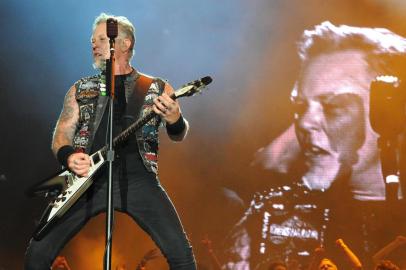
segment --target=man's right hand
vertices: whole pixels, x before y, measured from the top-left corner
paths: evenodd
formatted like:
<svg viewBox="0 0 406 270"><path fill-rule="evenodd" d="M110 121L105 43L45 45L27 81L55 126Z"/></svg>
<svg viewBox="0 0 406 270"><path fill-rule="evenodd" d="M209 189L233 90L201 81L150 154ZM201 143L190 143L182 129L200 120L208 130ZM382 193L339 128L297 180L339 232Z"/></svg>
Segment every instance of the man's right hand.
<svg viewBox="0 0 406 270"><path fill-rule="evenodd" d="M69 169L77 175L82 177L84 176L88 176L91 164L89 155L84 153L73 153L68 157L67 164Z"/></svg>

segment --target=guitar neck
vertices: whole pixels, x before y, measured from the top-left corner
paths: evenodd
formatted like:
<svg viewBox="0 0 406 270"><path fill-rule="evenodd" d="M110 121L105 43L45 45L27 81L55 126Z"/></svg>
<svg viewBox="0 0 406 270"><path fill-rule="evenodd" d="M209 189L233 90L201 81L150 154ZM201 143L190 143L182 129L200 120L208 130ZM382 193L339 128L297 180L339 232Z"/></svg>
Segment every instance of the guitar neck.
<svg viewBox="0 0 406 270"><path fill-rule="evenodd" d="M140 119L139 119L118 135L113 139L113 148L124 142L132 135L143 126L157 115L152 109L150 112L149 112L144 116ZM106 154L107 150L108 150L108 146L104 146L100 151L101 151L103 155ZM177 98L175 94L174 93L170 95L170 99L176 100Z"/></svg>

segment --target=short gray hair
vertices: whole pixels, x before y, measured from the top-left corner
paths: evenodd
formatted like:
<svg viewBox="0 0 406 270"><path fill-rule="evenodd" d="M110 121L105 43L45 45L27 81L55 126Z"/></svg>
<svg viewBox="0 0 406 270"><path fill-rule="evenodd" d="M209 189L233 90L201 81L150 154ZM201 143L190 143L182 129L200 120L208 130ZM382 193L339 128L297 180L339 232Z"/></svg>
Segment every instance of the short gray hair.
<svg viewBox="0 0 406 270"><path fill-rule="evenodd" d="M313 57L325 53L353 49L363 51L366 55L366 59L370 66L371 70L377 73L389 73L395 75L405 74L406 56L406 39L384 28L378 28L356 27L345 25L336 26L328 21L325 21L310 30L305 30L298 44L298 50L299 56L304 64Z"/></svg>
<svg viewBox="0 0 406 270"><path fill-rule="evenodd" d="M109 18L113 18L117 20L118 24L119 32L118 36L121 37L128 38L131 40L131 44L129 49L130 51L130 58L133 56L134 52L134 46L136 41L135 34L136 30L132 23L126 17L122 16L117 16L110 14L105 13L101 13L100 15L95 18L93 25L93 32L97 26L101 23L105 23Z"/></svg>

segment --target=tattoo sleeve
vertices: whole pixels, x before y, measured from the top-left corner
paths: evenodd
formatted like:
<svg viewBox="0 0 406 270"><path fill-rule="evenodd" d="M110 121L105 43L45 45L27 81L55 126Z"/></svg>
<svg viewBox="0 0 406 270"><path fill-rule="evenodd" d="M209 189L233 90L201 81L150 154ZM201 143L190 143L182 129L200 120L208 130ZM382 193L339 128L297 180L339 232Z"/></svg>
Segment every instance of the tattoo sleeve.
<svg viewBox="0 0 406 270"><path fill-rule="evenodd" d="M79 118L79 107L75 97L76 90L75 86L72 86L67 93L65 97L62 111L57 122L53 136L52 145L51 147L54 154L56 155L61 146L68 145L72 145L72 141L76 130Z"/></svg>

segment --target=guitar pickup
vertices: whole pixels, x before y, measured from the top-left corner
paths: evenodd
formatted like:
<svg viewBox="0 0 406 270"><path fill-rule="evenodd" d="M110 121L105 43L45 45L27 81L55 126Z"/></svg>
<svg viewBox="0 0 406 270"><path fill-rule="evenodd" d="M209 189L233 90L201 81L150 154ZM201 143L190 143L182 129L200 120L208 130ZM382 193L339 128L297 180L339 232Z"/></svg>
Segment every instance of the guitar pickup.
<svg viewBox="0 0 406 270"><path fill-rule="evenodd" d="M73 185L73 180L74 176L72 174L69 174L65 175L65 182L68 188L69 187Z"/></svg>
<svg viewBox="0 0 406 270"><path fill-rule="evenodd" d="M96 164L101 160L99 155L97 154L95 155L94 155L90 158L92 158L93 164Z"/></svg>

